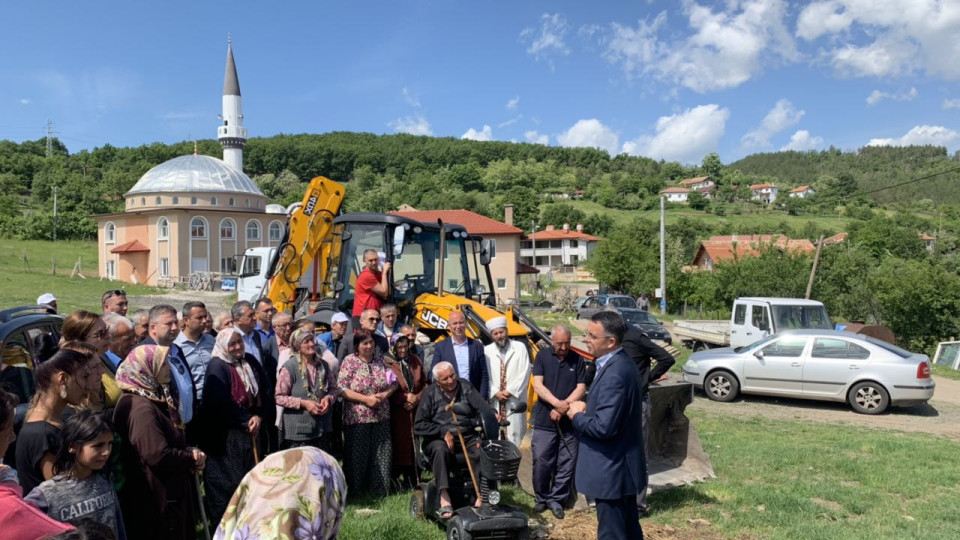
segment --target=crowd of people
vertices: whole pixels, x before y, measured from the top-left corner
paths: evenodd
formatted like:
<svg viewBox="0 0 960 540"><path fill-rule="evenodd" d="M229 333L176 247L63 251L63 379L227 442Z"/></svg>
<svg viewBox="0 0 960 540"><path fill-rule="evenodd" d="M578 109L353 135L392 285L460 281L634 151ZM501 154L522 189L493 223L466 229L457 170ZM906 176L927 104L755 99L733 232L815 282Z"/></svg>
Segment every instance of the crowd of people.
<svg viewBox="0 0 960 540"><path fill-rule="evenodd" d="M583 403L589 376L586 362L570 347L571 333L564 325L552 329L550 342L532 362L525 344L509 339L507 319L499 317L486 322L493 341L487 346L467 336L465 314L453 311L448 320L449 338L435 345L432 367L423 366L424 335L398 320L398 306L368 299L353 317L337 312L319 333L314 316L299 320L278 312L268 299L235 302L230 311L212 315L201 301L186 302L180 310L163 304L128 315L126 293L118 289L103 294L101 314L78 309L64 318L60 344L33 365L33 395L28 398L0 391L0 455L15 441L14 468L0 464L0 531L18 530L16 539L56 538L77 526L99 531L104 539L196 539L199 525L217 529L218 539L247 527L305 527L319 538L335 538L349 489L350 497L381 497L420 483L419 444L440 490L441 517L452 516L446 475L457 450L446 404L453 400L492 410L505 424L499 436L519 446L528 426L524 412L514 412L510 404L526 400L530 379L539 397L531 415L535 512L551 511L560 520L575 498L573 480L584 494L596 483L581 474L584 438L608 436L598 430L618 429ZM627 467L625 490L640 495L640 480L629 482L637 471ZM258 509L253 496L269 492L269 503ZM603 482L597 499L609 498L610 482ZM297 514L316 516L309 524L297 524ZM625 399L643 401L643 389ZM470 441L468 453L475 460L476 441ZM278 484L277 471L290 481Z"/></svg>

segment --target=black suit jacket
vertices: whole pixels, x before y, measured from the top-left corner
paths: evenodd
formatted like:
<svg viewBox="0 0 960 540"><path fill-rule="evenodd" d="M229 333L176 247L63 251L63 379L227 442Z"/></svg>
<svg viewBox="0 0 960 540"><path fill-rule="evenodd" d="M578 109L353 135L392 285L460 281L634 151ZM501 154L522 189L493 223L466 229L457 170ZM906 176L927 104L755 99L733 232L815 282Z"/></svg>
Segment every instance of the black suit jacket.
<svg viewBox="0 0 960 540"><path fill-rule="evenodd" d="M263 418L268 427L274 425L276 419L275 394L277 379L278 367L279 349L275 336L267 339L263 340L258 330L252 330L252 338L260 353L260 368L266 379L266 388L260 393L264 403L270 405L265 407Z"/></svg>
<svg viewBox="0 0 960 540"><path fill-rule="evenodd" d="M622 344L623 350L636 364L639 370L639 379L643 393L641 397L646 394L650 382L658 379L666 373L675 362L674 357L664 349L654 343L639 329L632 327L626 331ZM656 365L651 370L651 360L656 360Z"/></svg>
<svg viewBox="0 0 960 540"><path fill-rule="evenodd" d="M479 391L481 396L489 396L489 377L484 349L482 343L471 338L467 338L470 374L467 380ZM463 378L459 371L451 337L438 343L435 347L432 366L444 361L451 363L458 378ZM432 383L432 368L428 373L428 378Z"/></svg>

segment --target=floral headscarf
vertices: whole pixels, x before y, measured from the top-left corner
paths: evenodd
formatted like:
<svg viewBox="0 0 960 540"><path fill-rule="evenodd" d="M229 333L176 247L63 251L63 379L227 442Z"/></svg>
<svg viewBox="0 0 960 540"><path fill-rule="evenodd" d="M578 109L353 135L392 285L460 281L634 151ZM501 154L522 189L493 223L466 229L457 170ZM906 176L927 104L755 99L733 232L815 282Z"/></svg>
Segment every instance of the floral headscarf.
<svg viewBox="0 0 960 540"><path fill-rule="evenodd" d="M284 538L327 540L337 538L346 503L347 487L342 470L334 458L321 450L311 447L299 447L271 454L246 475L236 490L216 531L214 540L234 540L249 539L272 540Z"/></svg>
<svg viewBox="0 0 960 540"><path fill-rule="evenodd" d="M129 353L125 361L120 364L116 374L116 383L121 390L137 394L153 401L167 404L170 416L175 425L182 428L182 423L177 402L170 390L170 384L162 384L158 381L160 370L166 361L170 348L162 346L149 344L139 346Z"/></svg>
<svg viewBox="0 0 960 540"><path fill-rule="evenodd" d="M256 377L250 364L246 362L242 354L240 359L234 358L228 351L228 346L230 341L234 334L240 335L242 340L243 333L235 327L223 328L217 335L215 345L212 352L212 357L219 358L229 365L236 367L245 390L252 395L256 396L259 390Z"/></svg>

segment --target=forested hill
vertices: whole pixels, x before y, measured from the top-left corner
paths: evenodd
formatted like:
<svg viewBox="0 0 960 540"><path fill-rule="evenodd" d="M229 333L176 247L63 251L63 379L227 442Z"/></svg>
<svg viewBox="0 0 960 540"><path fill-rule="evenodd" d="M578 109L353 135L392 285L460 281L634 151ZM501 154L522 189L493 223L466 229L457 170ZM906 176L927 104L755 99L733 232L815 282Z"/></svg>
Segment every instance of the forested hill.
<svg viewBox="0 0 960 540"><path fill-rule="evenodd" d="M852 177L861 193L870 192L870 197L880 203L928 200L946 204L960 204L960 170L896 187L883 189L936 173L960 167L957 155L948 156L946 148L934 146L913 146L909 147L864 147L855 152L845 152L835 149L805 152L790 151L750 155L727 166L727 170L739 170L748 177L752 175L765 176L783 186L817 185L846 174Z"/></svg>

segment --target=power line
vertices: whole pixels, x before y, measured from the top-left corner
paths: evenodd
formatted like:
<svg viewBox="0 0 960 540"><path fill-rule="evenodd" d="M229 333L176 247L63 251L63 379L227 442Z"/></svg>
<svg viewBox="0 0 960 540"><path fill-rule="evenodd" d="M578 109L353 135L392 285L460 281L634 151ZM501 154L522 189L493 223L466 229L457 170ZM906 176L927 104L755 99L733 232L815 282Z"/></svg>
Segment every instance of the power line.
<svg viewBox="0 0 960 540"><path fill-rule="evenodd" d="M941 171L896 184L852 195L841 197L842 198L847 198L853 196L861 196L866 195L915 183L949 173L951 172L960 171L960 166L959 166Z"/></svg>

